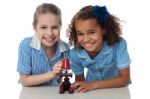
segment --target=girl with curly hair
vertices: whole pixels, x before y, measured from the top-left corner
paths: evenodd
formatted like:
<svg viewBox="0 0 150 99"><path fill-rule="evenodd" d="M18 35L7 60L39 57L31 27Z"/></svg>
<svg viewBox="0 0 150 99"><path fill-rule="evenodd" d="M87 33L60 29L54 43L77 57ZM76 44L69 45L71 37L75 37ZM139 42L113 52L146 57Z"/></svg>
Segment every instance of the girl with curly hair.
<svg viewBox="0 0 150 99"><path fill-rule="evenodd" d="M104 6L93 6L89 5L84 7L77 12L73 18L67 32L69 39L70 44L73 45L73 50L72 48L69 54L69 55L71 62L71 68L72 70L75 74L75 81L74 86L76 86L78 92L85 92L96 89L108 88L117 87L122 87L128 85L130 82L130 68L129 70L131 60L130 59L127 49L127 44L125 39L121 37L121 27L119 18L109 13L106 7ZM87 72L85 72L85 68L87 68Z"/></svg>

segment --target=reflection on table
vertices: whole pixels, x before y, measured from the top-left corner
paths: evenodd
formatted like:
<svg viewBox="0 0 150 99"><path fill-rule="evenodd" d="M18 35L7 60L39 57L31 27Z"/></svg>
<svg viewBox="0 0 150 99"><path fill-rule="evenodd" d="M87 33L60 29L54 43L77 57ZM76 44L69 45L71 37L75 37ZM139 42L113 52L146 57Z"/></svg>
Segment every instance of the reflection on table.
<svg viewBox="0 0 150 99"><path fill-rule="evenodd" d="M22 89L20 93L20 98L18 99L130 99L130 95L128 87L116 88L100 89L91 91L84 93L79 93L75 92L74 94L68 94L68 92L66 92L63 94L59 94L59 87L57 86L38 86L36 87L22 87Z"/></svg>

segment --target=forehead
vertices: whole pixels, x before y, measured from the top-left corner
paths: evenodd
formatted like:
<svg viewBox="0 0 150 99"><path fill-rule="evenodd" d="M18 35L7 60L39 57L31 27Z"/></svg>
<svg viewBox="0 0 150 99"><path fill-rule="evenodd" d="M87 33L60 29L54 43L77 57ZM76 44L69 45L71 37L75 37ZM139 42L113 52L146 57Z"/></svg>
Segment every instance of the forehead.
<svg viewBox="0 0 150 99"><path fill-rule="evenodd" d="M51 13L41 13L40 15L39 13L38 20L38 24L56 24L54 25L60 24L60 20L59 16L56 15Z"/></svg>
<svg viewBox="0 0 150 99"><path fill-rule="evenodd" d="M75 24L76 30L89 29L94 28L98 26L97 20L95 19L88 19L86 20L76 20Z"/></svg>

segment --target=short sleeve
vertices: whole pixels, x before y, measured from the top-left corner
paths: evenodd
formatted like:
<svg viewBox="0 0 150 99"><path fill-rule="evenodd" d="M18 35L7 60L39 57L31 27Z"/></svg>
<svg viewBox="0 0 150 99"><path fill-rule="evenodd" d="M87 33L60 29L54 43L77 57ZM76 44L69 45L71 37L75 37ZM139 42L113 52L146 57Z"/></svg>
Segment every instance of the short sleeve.
<svg viewBox="0 0 150 99"><path fill-rule="evenodd" d="M18 57L17 72L19 72L21 74L31 74L31 58L30 47L27 41L27 39L25 39L20 43L18 51Z"/></svg>
<svg viewBox="0 0 150 99"><path fill-rule="evenodd" d="M122 38L121 38L119 43L117 45L116 50L117 48L116 55L116 59L117 67L120 69L126 68L130 65L131 61L129 56L127 48L127 44L125 40Z"/></svg>
<svg viewBox="0 0 150 99"><path fill-rule="evenodd" d="M69 57L71 65L71 69L75 74L76 75L80 75L84 73L84 68L81 63L80 61L80 57L78 57L77 50L73 49L69 51Z"/></svg>

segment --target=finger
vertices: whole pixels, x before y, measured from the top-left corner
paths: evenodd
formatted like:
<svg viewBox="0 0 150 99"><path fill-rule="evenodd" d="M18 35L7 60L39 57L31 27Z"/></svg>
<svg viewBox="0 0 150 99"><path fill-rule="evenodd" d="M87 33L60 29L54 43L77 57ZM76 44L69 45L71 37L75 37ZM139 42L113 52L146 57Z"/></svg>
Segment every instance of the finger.
<svg viewBox="0 0 150 99"><path fill-rule="evenodd" d="M56 69L61 69L62 65L63 64L58 63L60 64L57 63L54 67Z"/></svg>
<svg viewBox="0 0 150 99"><path fill-rule="evenodd" d="M77 92L82 92L83 88L84 90L83 86L78 86L77 88Z"/></svg>
<svg viewBox="0 0 150 99"><path fill-rule="evenodd" d="M73 86L75 90L79 87L77 83L73 83L72 86Z"/></svg>
<svg viewBox="0 0 150 99"><path fill-rule="evenodd" d="M61 71L61 68L56 68L55 70L57 73Z"/></svg>
<svg viewBox="0 0 150 99"><path fill-rule="evenodd" d="M73 85L75 87L80 86L80 82L74 82Z"/></svg>
<svg viewBox="0 0 150 99"><path fill-rule="evenodd" d="M63 65L61 63L57 63L54 67L61 67Z"/></svg>
<svg viewBox="0 0 150 99"><path fill-rule="evenodd" d="M55 70L61 70L61 67L57 66L58 67L54 67Z"/></svg>
<svg viewBox="0 0 150 99"><path fill-rule="evenodd" d="M61 68L55 67L54 66L53 70L55 73L59 73L61 70Z"/></svg>
<svg viewBox="0 0 150 99"><path fill-rule="evenodd" d="M59 63L57 64L62 64L63 62L63 60L61 60L57 62Z"/></svg>
<svg viewBox="0 0 150 99"><path fill-rule="evenodd" d="M87 91L87 89L83 89L79 92L82 93L88 92Z"/></svg>

